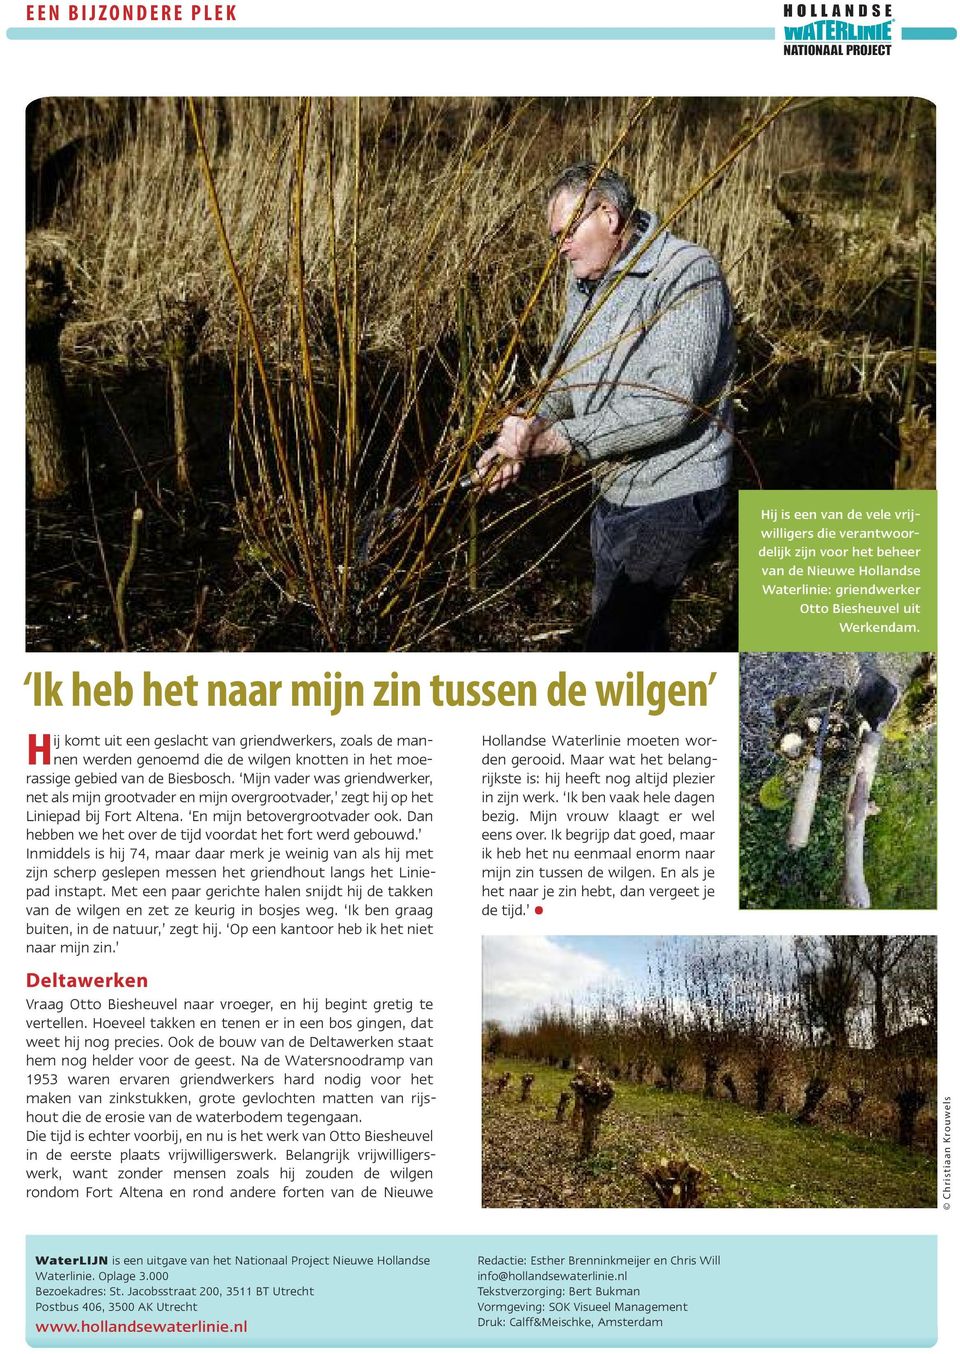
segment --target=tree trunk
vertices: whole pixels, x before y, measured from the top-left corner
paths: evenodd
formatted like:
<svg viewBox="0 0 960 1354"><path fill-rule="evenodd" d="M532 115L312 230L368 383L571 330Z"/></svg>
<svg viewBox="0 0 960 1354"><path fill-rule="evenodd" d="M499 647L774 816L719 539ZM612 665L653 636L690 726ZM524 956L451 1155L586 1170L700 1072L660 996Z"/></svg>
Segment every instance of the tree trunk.
<svg viewBox="0 0 960 1354"><path fill-rule="evenodd" d="M71 485L64 410L64 384L58 361L27 361L26 368L26 431L34 499L41 501L53 500L67 492Z"/></svg>
<svg viewBox="0 0 960 1354"><path fill-rule="evenodd" d="M907 1090L899 1093L895 1098L898 1110L899 1123L898 1128L898 1144L905 1147L913 1147L917 1117L926 1102L926 1093L916 1090Z"/></svg>
<svg viewBox="0 0 960 1354"><path fill-rule="evenodd" d="M51 240L29 237L27 243L26 287L26 437L35 498L42 501L57 498L68 490L72 481L65 409L65 385L60 364L59 341L70 303L70 293L63 261Z"/></svg>
<svg viewBox="0 0 960 1354"><path fill-rule="evenodd" d="M906 145L902 156L899 222L901 229L908 230L915 226L918 215L917 190L917 149L919 134L918 104L916 98L908 98L906 102Z"/></svg>
<svg viewBox="0 0 960 1354"><path fill-rule="evenodd" d="M191 439L188 421L186 398L186 374L189 361L197 351L199 337L207 321L207 311L197 298L187 293L162 297L161 309L164 332L164 351L170 379L173 423L175 479L178 492L187 494L191 491L190 470Z"/></svg>
<svg viewBox="0 0 960 1354"><path fill-rule="evenodd" d="M806 1086L804 1094L804 1103L796 1118L797 1123L805 1126L811 1124L819 1106L829 1090L829 1082L818 1076L814 1076Z"/></svg>
<svg viewBox="0 0 960 1354"><path fill-rule="evenodd" d="M672 1060L661 1061L661 1071L664 1083L664 1089L670 1092L674 1092L683 1079L683 1072L679 1063Z"/></svg>
<svg viewBox="0 0 960 1354"><path fill-rule="evenodd" d="M582 1161L595 1151L602 1115L614 1096L614 1090L607 1079L581 1071L571 1083L571 1088L576 1095L575 1120L579 1117L580 1139L578 1155Z"/></svg>
<svg viewBox="0 0 960 1354"><path fill-rule="evenodd" d="M848 907L865 909L871 906L869 889L865 878L863 861L866 818L871 815L870 794L875 775L882 742L882 734L872 729L863 736L849 784L844 817L845 843L845 899Z"/></svg>
<svg viewBox="0 0 960 1354"><path fill-rule="evenodd" d="M579 1155L581 1159L586 1159L595 1151L602 1115L600 1106L584 1103L582 1112L581 1133Z"/></svg>
<svg viewBox="0 0 960 1354"><path fill-rule="evenodd" d="M712 1055L708 1055L703 1058L704 1076L704 1088L703 1093L705 1098L716 1098L717 1092L717 1081L721 1064L719 1059Z"/></svg>
<svg viewBox="0 0 960 1354"><path fill-rule="evenodd" d="M185 494L190 492L190 468L189 461L190 441L186 408L185 385L185 361L182 355L171 356L169 364L172 403L175 462L175 476L177 491Z"/></svg>

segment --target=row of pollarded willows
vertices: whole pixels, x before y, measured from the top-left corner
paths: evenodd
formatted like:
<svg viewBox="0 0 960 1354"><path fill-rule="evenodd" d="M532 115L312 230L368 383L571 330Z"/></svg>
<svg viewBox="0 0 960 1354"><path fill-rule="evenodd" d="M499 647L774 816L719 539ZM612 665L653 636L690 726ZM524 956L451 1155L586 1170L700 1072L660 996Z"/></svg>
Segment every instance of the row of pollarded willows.
<svg viewBox="0 0 960 1354"><path fill-rule="evenodd" d="M649 1178L653 1173L665 1192L686 1179L685 1165L693 1164L699 1202L706 1207L930 1207L936 1200L935 1155L901 1147L887 1135L839 1122L817 1131L799 1125L786 1113L759 1113L726 1099L706 1099L696 1090L667 1093L650 1085L606 1078L616 1091L603 1116L595 1152L581 1158L579 1131L571 1126L572 1093L563 1122L557 1122L557 1102L564 1091L570 1092L571 1072L521 1060L498 1060L484 1071L488 1084L506 1070L513 1072L508 1090L499 1096L487 1085L483 1099L483 1204L494 1207L651 1207L664 1205L664 1195ZM517 1090L521 1073L535 1076L530 1100L522 1103ZM697 1206L681 1199L675 1206Z"/></svg>
<svg viewBox="0 0 960 1354"><path fill-rule="evenodd" d="M554 1067L573 1069L587 1061L614 1084L621 1080L656 1087L665 1093L698 1090L708 1099L728 1099L759 1112L790 1111L800 1125L835 1121L868 1132L887 1132L905 1147L930 1137L936 1081L936 943L933 937L827 936L783 940L763 937L703 938L660 943L652 953L648 984L635 994L599 994L589 1005L541 1011L516 1031L492 1023L485 1027L485 1056L536 1060Z"/></svg>
<svg viewBox="0 0 960 1354"><path fill-rule="evenodd" d="M570 1105L572 1092L573 1104L569 1118L570 1125L579 1131L580 1139L579 1156L584 1159L595 1150L603 1113L613 1099L615 1093L613 1085L601 1072L579 1065L568 1089L561 1092L556 1106L555 1119L557 1123L567 1122L567 1110ZM508 1069L492 1080L484 1083L485 1090L498 1096L507 1094L514 1080L512 1072ZM530 1072L519 1075L519 1104L530 1103L535 1074Z"/></svg>
<svg viewBox="0 0 960 1354"><path fill-rule="evenodd" d="M604 1115L615 1099L616 1087L603 1071L580 1064L567 1089L560 1090L553 1115L554 1125L569 1127L577 1142L576 1157L584 1164L597 1153ZM664 1158L644 1169L643 1178L660 1205L668 1208L702 1206L700 1191L705 1172L684 1158L668 1159ZM513 1080L512 1072L508 1069L492 1080L484 1080L484 1093L506 1097ZM532 1105L532 1090L537 1076L528 1071L519 1076L519 1105Z"/></svg>

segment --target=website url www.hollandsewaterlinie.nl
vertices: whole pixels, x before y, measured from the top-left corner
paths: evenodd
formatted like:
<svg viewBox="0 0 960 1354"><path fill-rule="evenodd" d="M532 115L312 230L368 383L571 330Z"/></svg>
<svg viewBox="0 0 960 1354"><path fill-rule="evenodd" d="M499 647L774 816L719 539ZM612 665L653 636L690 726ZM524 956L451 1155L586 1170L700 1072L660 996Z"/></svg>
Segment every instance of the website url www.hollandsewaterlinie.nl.
<svg viewBox="0 0 960 1354"><path fill-rule="evenodd" d="M116 1321L104 1318L94 1321L85 1320L65 1322L38 1322L33 1325L37 1334L88 1334L92 1335L113 1334L249 1334L247 1320L239 1320L234 1322L197 1320L143 1321L138 1320Z"/></svg>

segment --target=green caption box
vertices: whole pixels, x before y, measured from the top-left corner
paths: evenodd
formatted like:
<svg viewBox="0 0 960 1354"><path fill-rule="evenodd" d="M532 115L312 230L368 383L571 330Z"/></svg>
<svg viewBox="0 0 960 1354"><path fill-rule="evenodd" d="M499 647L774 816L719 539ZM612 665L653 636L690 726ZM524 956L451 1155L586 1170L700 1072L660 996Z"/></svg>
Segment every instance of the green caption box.
<svg viewBox="0 0 960 1354"><path fill-rule="evenodd" d="M740 650L746 652L847 652L932 650L936 648L936 491L744 491L739 494L740 564Z"/></svg>

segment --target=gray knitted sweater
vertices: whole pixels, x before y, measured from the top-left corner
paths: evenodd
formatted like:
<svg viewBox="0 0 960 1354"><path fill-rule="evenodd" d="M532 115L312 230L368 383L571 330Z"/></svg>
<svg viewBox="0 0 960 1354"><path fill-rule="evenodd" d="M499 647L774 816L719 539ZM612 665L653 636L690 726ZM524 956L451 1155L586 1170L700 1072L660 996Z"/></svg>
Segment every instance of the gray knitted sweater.
<svg viewBox="0 0 960 1354"><path fill-rule="evenodd" d="M650 214L635 243L588 294L571 275L568 286L565 318L541 377L547 385L536 412L562 429L576 452L594 465L597 490L614 505L640 506L718 487L730 479L733 436L731 398L735 361L732 303L719 266L707 250L658 229L658 220Z"/></svg>

